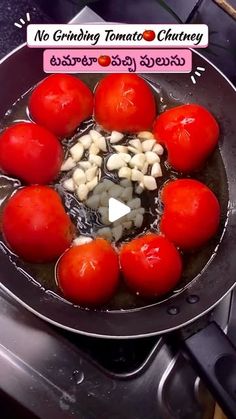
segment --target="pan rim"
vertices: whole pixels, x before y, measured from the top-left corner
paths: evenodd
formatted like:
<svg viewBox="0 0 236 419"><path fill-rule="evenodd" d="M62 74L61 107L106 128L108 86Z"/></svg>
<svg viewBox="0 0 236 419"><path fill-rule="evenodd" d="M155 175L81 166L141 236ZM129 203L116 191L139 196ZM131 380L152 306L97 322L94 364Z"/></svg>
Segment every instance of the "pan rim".
<svg viewBox="0 0 236 419"><path fill-rule="evenodd" d="M167 329L156 331L132 335L115 335L96 333L92 332L88 332L84 330L79 330L56 321L42 314L29 305L20 298L18 297L4 285L0 282L0 287L11 296L14 300L18 302L25 308L43 320L44 320L55 326L59 327L70 332L92 337L100 338L113 339L137 339L146 337L151 336L155 336L174 331L192 323L212 310L228 293L232 291L236 283L235 281L234 283L217 301L213 303L203 311L190 319L176 326ZM236 93L236 88L232 82L226 77L222 71L209 60L197 51L191 49L193 53L197 54L199 56L218 72L226 81ZM15 53L26 46L25 42L13 50L5 56L0 60L0 64L1 64Z"/></svg>

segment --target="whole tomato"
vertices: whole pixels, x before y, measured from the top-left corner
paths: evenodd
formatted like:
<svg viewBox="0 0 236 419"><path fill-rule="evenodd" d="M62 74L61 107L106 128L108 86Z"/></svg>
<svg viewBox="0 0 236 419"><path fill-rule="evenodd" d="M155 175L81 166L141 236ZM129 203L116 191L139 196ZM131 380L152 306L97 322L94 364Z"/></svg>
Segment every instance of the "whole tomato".
<svg viewBox="0 0 236 419"><path fill-rule="evenodd" d="M160 228L163 233L175 244L186 250L194 249L206 243L217 231L220 219L220 205L215 195L207 186L200 182L192 179L180 179L168 183L162 190L162 200L164 204L164 212L161 219Z"/></svg>
<svg viewBox="0 0 236 419"><path fill-rule="evenodd" d="M149 42L154 40L156 35L154 31L152 30L145 30L143 33L143 39L144 39Z"/></svg>
<svg viewBox="0 0 236 419"><path fill-rule="evenodd" d="M189 172L198 169L206 160L215 148L217 144L219 136L219 127L217 122L213 115L206 109L200 105L192 104L188 104L169 109L158 116L154 124L153 131L155 138L162 144L166 146L168 153L168 161L174 169L184 172Z"/></svg>
<svg viewBox="0 0 236 419"><path fill-rule="evenodd" d="M123 132L136 132L150 129L153 123L156 113L155 99L150 87L145 80L135 74L112 74L106 76L99 82L95 91L94 102L94 112L95 120L104 128L110 131L115 130Z"/></svg>
<svg viewBox="0 0 236 419"><path fill-rule="evenodd" d="M56 74L48 77L41 81L34 89L29 100L29 108L30 114L33 120L48 129L56 135L60 137L71 136L80 123L92 115L93 107L93 95L89 88L78 78L74 76L63 74Z"/></svg>
<svg viewBox="0 0 236 419"><path fill-rule="evenodd" d="M118 256L110 244L105 240L100 237L88 243L72 247L63 254L58 263L57 270L57 278L58 284L65 297L77 304L88 306L94 306L99 305L107 301L114 293L119 281L119 269Z"/></svg>
<svg viewBox="0 0 236 419"><path fill-rule="evenodd" d="M182 271L182 261L179 253L173 244L166 238L162 236L154 234L148 234L144 236L137 238L122 246L120 253L120 261L122 270L124 275L124 279L128 286L134 291L145 297L153 298L160 296L169 292L176 286L180 279Z"/></svg>
<svg viewBox="0 0 236 419"><path fill-rule="evenodd" d="M2 222L2 230L4 238L14 252L26 261L41 263L39 262L49 262L58 258L69 246L73 238L74 229L73 225L62 204L60 196L52 189L46 186L28 186L17 191L8 201L3 209Z"/></svg>
<svg viewBox="0 0 236 419"><path fill-rule="evenodd" d="M0 167L2 171L9 175L13 175L30 184L44 184L49 183L55 179L59 173L63 158L63 150L61 144L55 136L43 127L33 123L22 122L13 125L6 129L0 136Z"/></svg>

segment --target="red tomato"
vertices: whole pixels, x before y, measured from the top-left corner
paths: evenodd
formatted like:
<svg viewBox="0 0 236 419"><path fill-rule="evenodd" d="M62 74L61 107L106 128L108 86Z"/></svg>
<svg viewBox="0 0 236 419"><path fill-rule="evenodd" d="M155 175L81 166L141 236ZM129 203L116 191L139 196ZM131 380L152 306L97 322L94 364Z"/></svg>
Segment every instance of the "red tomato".
<svg viewBox="0 0 236 419"><path fill-rule="evenodd" d="M125 280L128 286L134 291L145 297L157 297L169 292L174 288L180 279L182 271L182 261L179 253L173 244L166 238L162 236L154 234L148 234L133 240L126 244L121 248L120 257L121 267L123 271Z"/></svg>
<svg viewBox="0 0 236 419"><path fill-rule="evenodd" d="M216 232L218 228L220 219L220 208L218 200L211 190L205 185L198 181L191 179L180 179L168 183L163 189L162 194L162 198L164 205L164 211L160 225L161 231L173 242L185 250L197 248L207 242Z"/></svg>
<svg viewBox="0 0 236 419"><path fill-rule="evenodd" d="M74 227L62 204L61 199L57 192L46 186L28 186L17 191L8 201L3 209L2 224L3 235L9 245L14 252L25 260L32 262L48 262L57 259L69 246L73 238Z"/></svg>
<svg viewBox="0 0 236 419"><path fill-rule="evenodd" d="M135 74L112 74L106 76L99 82L95 92L94 113L96 121L104 128L110 131L115 130L123 132L135 132L148 129L152 126L156 113L155 99L150 87L143 79Z"/></svg>
<svg viewBox="0 0 236 419"><path fill-rule="evenodd" d="M66 251L59 261L57 269L57 278L59 286L65 297L74 302L81 305L89 306L99 305L107 301L113 294L118 284L119 276L119 270L118 257L116 253L108 242L100 237L88 243L72 247Z"/></svg>
<svg viewBox="0 0 236 419"><path fill-rule="evenodd" d="M145 39L146 41L150 41L149 42L154 40L156 35L154 31L152 30L145 30L143 33L143 39Z"/></svg>
<svg viewBox="0 0 236 419"><path fill-rule="evenodd" d="M72 134L82 121L86 119L92 115L93 107L93 95L89 88L78 78L70 75L60 74L56 74L50 76L43 80L36 86L31 95L29 102L29 109L33 120L45 127L58 136L62 137L69 136Z"/></svg>
<svg viewBox="0 0 236 419"><path fill-rule="evenodd" d="M101 55L100 57L99 55L98 61L99 65L103 66L104 67L109 66L111 62L111 60L110 56L105 55Z"/></svg>
<svg viewBox="0 0 236 419"><path fill-rule="evenodd" d="M36 124L23 122L15 124L6 129L0 136L0 168L7 174L18 177L27 183L36 184L41 184L50 183L59 173L63 158L63 150L61 144L55 136L44 128Z"/></svg>
<svg viewBox="0 0 236 419"><path fill-rule="evenodd" d="M168 159L172 167L177 170L184 172L192 171L199 168L205 161L215 148L217 144L219 136L219 126L213 115L206 109L200 105L192 104L188 104L173 108L162 113L156 120L154 124L153 131L155 138L162 144L166 146L168 153Z"/></svg>

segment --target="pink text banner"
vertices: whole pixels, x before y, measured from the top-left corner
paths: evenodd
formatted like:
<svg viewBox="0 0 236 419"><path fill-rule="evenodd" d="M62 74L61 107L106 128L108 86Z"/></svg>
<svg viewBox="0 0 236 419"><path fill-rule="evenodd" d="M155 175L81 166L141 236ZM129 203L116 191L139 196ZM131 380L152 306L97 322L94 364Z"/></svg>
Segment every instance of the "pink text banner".
<svg viewBox="0 0 236 419"><path fill-rule="evenodd" d="M127 73L131 72L144 73L187 73L192 71L192 52L187 49L153 49L149 50L133 49L101 49L86 50L72 49L48 49L44 51L44 59L43 57L44 71L47 73L81 73L85 72L96 73Z"/></svg>

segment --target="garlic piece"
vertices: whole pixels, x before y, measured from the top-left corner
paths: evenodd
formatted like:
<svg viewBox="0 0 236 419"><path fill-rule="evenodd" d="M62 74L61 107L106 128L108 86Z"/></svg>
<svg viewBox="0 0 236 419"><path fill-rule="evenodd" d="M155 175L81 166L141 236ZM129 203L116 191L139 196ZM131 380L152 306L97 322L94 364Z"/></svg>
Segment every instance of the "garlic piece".
<svg viewBox="0 0 236 419"><path fill-rule="evenodd" d="M158 154L159 155L163 155L164 151L164 148L158 143L157 142L154 146L152 151Z"/></svg>
<svg viewBox="0 0 236 419"><path fill-rule="evenodd" d="M89 161L99 167L103 166L102 165L102 157L97 155L91 154L89 156Z"/></svg>
<svg viewBox="0 0 236 419"><path fill-rule="evenodd" d="M83 169L85 171L89 169L90 167L91 169L91 163L88 161L80 161L79 163L79 167Z"/></svg>
<svg viewBox="0 0 236 419"><path fill-rule="evenodd" d="M88 134L84 134L86 135L81 136L78 140L83 146L86 151L90 146L92 142L92 139L90 135Z"/></svg>
<svg viewBox="0 0 236 419"><path fill-rule="evenodd" d="M132 221L125 221L122 225L125 230L127 230L131 229L132 225Z"/></svg>
<svg viewBox="0 0 236 419"><path fill-rule="evenodd" d="M151 140L146 140L142 142L142 151L144 152L151 151L156 143L155 139L149 139Z"/></svg>
<svg viewBox="0 0 236 419"><path fill-rule="evenodd" d="M131 159L131 156L129 154L125 153L119 153L119 156L127 163L129 163Z"/></svg>
<svg viewBox="0 0 236 419"><path fill-rule="evenodd" d="M92 143L89 149L89 154L95 155L99 154L100 150L96 144L94 143Z"/></svg>
<svg viewBox="0 0 236 419"><path fill-rule="evenodd" d="M141 194L142 194L144 189L143 186L141 186L140 184L136 186L135 191L136 193L140 195Z"/></svg>
<svg viewBox="0 0 236 419"><path fill-rule="evenodd" d="M89 131L89 134L91 138L94 142L100 137L102 137L101 133L100 133L97 131L92 129L92 130Z"/></svg>
<svg viewBox="0 0 236 419"><path fill-rule="evenodd" d="M141 151L131 146L128 146L128 150L132 153L135 154L139 154L140 152Z"/></svg>
<svg viewBox="0 0 236 419"><path fill-rule="evenodd" d="M105 189L108 190L114 186L114 182L113 182L109 179L105 179L103 182Z"/></svg>
<svg viewBox="0 0 236 419"><path fill-rule="evenodd" d="M100 202L101 206L107 207L108 205L108 201L109 197L107 192L105 191L103 191L100 196Z"/></svg>
<svg viewBox="0 0 236 419"><path fill-rule="evenodd" d="M119 197L122 193L123 192L123 188L119 185L114 184L114 186L113 187L109 189L108 193L109 197L115 198L115 199Z"/></svg>
<svg viewBox="0 0 236 419"><path fill-rule="evenodd" d="M129 141L129 145L133 147L141 152L142 151L142 147L141 143L139 139L133 139Z"/></svg>
<svg viewBox="0 0 236 419"><path fill-rule="evenodd" d="M98 138L94 140L94 144L98 147L98 149L104 152L108 151L107 150L107 147L105 139L103 136L102 136L98 137Z"/></svg>
<svg viewBox="0 0 236 419"><path fill-rule="evenodd" d="M92 191L98 183L98 177L96 177L98 176L94 177L91 181L87 182L86 186L87 186L89 191Z"/></svg>
<svg viewBox="0 0 236 419"><path fill-rule="evenodd" d="M120 186L125 187L123 188L132 187L132 185L131 181L127 179L124 179L120 181Z"/></svg>
<svg viewBox="0 0 236 419"><path fill-rule="evenodd" d="M104 183L102 182L100 183L96 186L94 190L94 194L96 194L100 195L105 189Z"/></svg>
<svg viewBox="0 0 236 419"><path fill-rule="evenodd" d="M74 182L72 178L68 178L70 179L66 179L63 183L63 187L68 191L73 192L75 191L75 187Z"/></svg>
<svg viewBox="0 0 236 419"><path fill-rule="evenodd" d="M122 178L131 179L131 175L132 169L128 167L123 167L119 169L118 174L119 178Z"/></svg>
<svg viewBox="0 0 236 419"><path fill-rule="evenodd" d="M138 133L137 136L138 138L143 139L153 139L154 137L152 133L148 131L142 131Z"/></svg>
<svg viewBox="0 0 236 419"><path fill-rule="evenodd" d="M143 181L143 183L146 189L151 190L155 190L157 187L156 181L154 177L150 176L144 176Z"/></svg>
<svg viewBox="0 0 236 419"><path fill-rule="evenodd" d="M145 175L148 171L148 166L149 166L147 162L145 162L141 170L141 172Z"/></svg>
<svg viewBox="0 0 236 419"><path fill-rule="evenodd" d="M73 240L72 245L75 246L86 244L91 242L93 239L90 237L79 235L81 236L79 236L75 239Z"/></svg>
<svg viewBox="0 0 236 419"><path fill-rule="evenodd" d="M87 196L89 192L87 185L83 184L79 185L76 189L76 191L77 197L78 197L80 201L82 201L86 200Z"/></svg>
<svg viewBox="0 0 236 419"><path fill-rule="evenodd" d="M113 144L118 142L122 140L124 136L122 133L116 131L112 131L110 138L110 143Z"/></svg>
<svg viewBox="0 0 236 419"><path fill-rule="evenodd" d="M82 185L80 184L85 184L86 182L86 178L85 174L83 170L79 168L76 168L75 171L74 171L72 176L73 180L77 186Z"/></svg>
<svg viewBox="0 0 236 419"><path fill-rule="evenodd" d="M98 209L100 201L100 196L96 194L91 195L88 199L87 198L86 204L89 208L94 209Z"/></svg>
<svg viewBox="0 0 236 419"><path fill-rule="evenodd" d="M146 159L144 154L143 153L139 153L139 154L134 155L131 159L129 163L129 165L133 168L143 169L142 168L145 162L145 158Z"/></svg>
<svg viewBox="0 0 236 419"><path fill-rule="evenodd" d="M88 182L92 180L96 175L98 170L97 166L92 166L92 167L88 169L85 173L86 177L86 179Z"/></svg>
<svg viewBox="0 0 236 419"><path fill-rule="evenodd" d="M108 217L108 208L106 207L99 207L99 209L98 210L101 216L101 220L103 224L106 224L104 225L110 224Z"/></svg>
<svg viewBox="0 0 236 419"><path fill-rule="evenodd" d="M147 151L145 154L146 159L147 163L152 165L153 164L157 162L159 163L160 162L160 158L159 157L155 152L151 151Z"/></svg>
<svg viewBox="0 0 236 419"><path fill-rule="evenodd" d="M128 147L126 146L120 145L116 145L118 146L113 146L113 149L119 153L128 153Z"/></svg>
<svg viewBox="0 0 236 419"><path fill-rule="evenodd" d="M132 209L137 209L141 207L141 202L140 198L134 198L127 202L128 207L130 207Z"/></svg>
<svg viewBox="0 0 236 419"><path fill-rule="evenodd" d="M72 157L68 157L63 163L61 167L61 171L68 171L75 167L76 165L76 163Z"/></svg>
<svg viewBox="0 0 236 419"><path fill-rule="evenodd" d="M162 172L160 164L156 162L156 163L153 164L151 171L151 176L153 176L155 178L160 177L162 176Z"/></svg>
<svg viewBox="0 0 236 419"><path fill-rule="evenodd" d="M112 233L110 228L108 227L104 227L102 228L97 231L97 235L106 239L110 241L112 240Z"/></svg>
<svg viewBox="0 0 236 419"><path fill-rule="evenodd" d="M140 171L136 169L132 169L131 178L132 181L137 181L141 182L143 179L143 173Z"/></svg>
<svg viewBox="0 0 236 419"><path fill-rule="evenodd" d="M142 226L143 222L143 215L141 214L137 214L134 220L134 224L136 228L140 228Z"/></svg>
<svg viewBox="0 0 236 419"><path fill-rule="evenodd" d="M111 233L112 231L112 235L116 243L121 238L123 233L123 229L121 224L120 224L118 225L117 226L112 228Z"/></svg>
<svg viewBox="0 0 236 419"><path fill-rule="evenodd" d="M126 166L126 163L122 156L121 152L120 154L112 154L107 161L107 166L108 170L116 170L121 168L122 167Z"/></svg>
<svg viewBox="0 0 236 419"><path fill-rule="evenodd" d="M79 143L77 143L73 146L69 150L72 157L76 162L80 161L82 157L84 152L84 148L82 144L78 142Z"/></svg>
<svg viewBox="0 0 236 419"><path fill-rule="evenodd" d="M126 187L123 191L120 197L121 199L122 200L126 202L132 199L133 190L132 186L130 187Z"/></svg>

